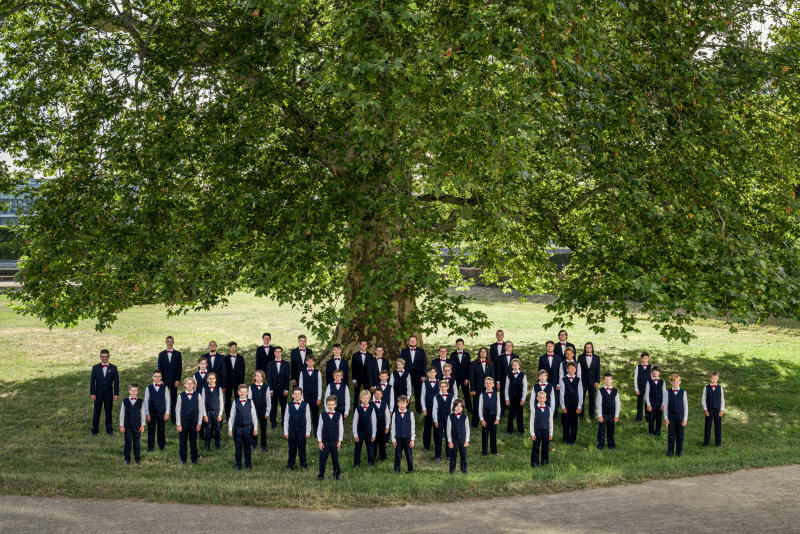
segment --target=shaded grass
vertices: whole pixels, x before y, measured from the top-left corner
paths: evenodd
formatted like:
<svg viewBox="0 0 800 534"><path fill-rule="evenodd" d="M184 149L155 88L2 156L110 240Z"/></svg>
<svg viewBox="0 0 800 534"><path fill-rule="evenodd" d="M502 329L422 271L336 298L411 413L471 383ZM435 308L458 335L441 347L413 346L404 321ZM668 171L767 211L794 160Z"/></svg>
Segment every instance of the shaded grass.
<svg viewBox="0 0 800 534"><path fill-rule="evenodd" d="M71 330L47 330L38 321L10 313L5 300L0 300L0 342L5 349L0 357L0 415L4 436L0 443L0 493L125 498L160 501L315 508L358 507L554 492L797 462L800 402L796 384L800 373L800 347L796 324L784 322L730 332L714 320L697 326L698 341L687 346L666 342L654 333L643 332L625 339L611 332L590 338L578 327L570 333L577 346L591 338L602 359L604 369L616 373L623 411L617 430L618 451L595 449L596 423L581 422L576 447L562 446L556 424L550 466L534 470L529 469L530 441L498 432L500 456L480 457L480 430L475 433L468 453L469 474L450 476L445 463L433 463L432 452L422 452L422 420L418 420L414 475L393 473L391 461L353 470L350 430L340 456L344 473L340 481L316 482L317 448L309 443L309 471L285 472L287 445L275 430L268 433L269 452L255 452L253 472L233 472L233 443L225 437L222 451L202 454L198 466L179 465L176 433L168 424L166 452L144 453L141 467L122 465L122 435L90 437L91 402L88 397L88 371L101 347L111 348L112 361L121 367L121 394L131 380L147 384L165 334L174 334L189 371L192 359L203 352L208 339L239 341L250 371L255 347L263 330L270 330L276 343L292 346L300 327L297 314L248 295L235 295L229 308L167 319L157 307L142 307L124 313L111 331L96 334L88 323ZM679 371L690 396L690 415L683 458L665 458L666 432L658 439L647 434L646 423L634 423L635 403L632 388L632 370L642 349L650 350L654 362L668 372ZM555 336L539 326L548 319L541 303L494 302L484 294L477 304L513 341L531 379L546 338ZM723 448L701 448L703 423L699 397L708 370L719 369L729 407L724 419ZM429 346L452 341L434 336L425 340ZM492 330L480 334L483 343L493 340ZM468 348L475 354L476 343L468 340Z"/></svg>

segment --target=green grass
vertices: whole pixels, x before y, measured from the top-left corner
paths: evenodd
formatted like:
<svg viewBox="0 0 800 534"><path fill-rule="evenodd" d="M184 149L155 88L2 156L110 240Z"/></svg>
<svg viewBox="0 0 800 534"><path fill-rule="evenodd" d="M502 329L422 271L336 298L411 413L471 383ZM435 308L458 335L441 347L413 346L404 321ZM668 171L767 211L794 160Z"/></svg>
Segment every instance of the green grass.
<svg viewBox="0 0 800 534"><path fill-rule="evenodd" d="M592 339L605 369L615 373L622 398L622 416L617 428L618 451L595 449L596 424L581 423L576 447L565 447L558 439L560 428L557 424L550 466L534 470L529 469L530 441L499 432L499 457L480 457L480 434L474 435L468 454L469 475L448 475L445 463L433 463L432 453L421 451L421 417L419 421L414 474L393 475L391 462L352 470L352 441L349 428L341 456L343 473L341 481L316 482L317 450L312 442L309 447L309 471L284 472L287 446L276 432L269 432L269 453L255 453L253 472L233 472L233 442L225 438L222 451L202 454L198 466L179 466L175 431L168 425L166 452L144 453L141 467L122 465L122 435L90 437L91 402L88 396L89 370L101 348L108 348L121 373L121 394L131 380L147 384L165 335L173 334L187 364L203 352L209 339L238 341L250 371L262 331L271 331L274 342L290 348L301 331L297 312L245 294L233 296L230 307L169 319L159 307L141 307L123 313L111 331L97 334L89 323L70 330L49 330L35 319L14 315L5 298L0 298L0 422L4 433L0 442L0 493L162 501L315 508L348 507L467 499L562 491L798 462L800 347L799 324L780 321L731 333L715 320L696 325L697 340L689 345L668 343L649 330L623 339L614 323L604 335L589 335L585 328L572 328L569 339L577 345ZM632 372L640 351L647 349L665 373L680 372L690 396L690 414L683 458L665 458L666 432L658 439L647 434L645 423L635 423ZM476 303L512 339L530 377L545 340L556 336L540 328L549 318L541 303L519 303L497 292L482 290ZM699 398L708 370L719 369L728 407L724 420L722 449L701 447L703 424ZM494 340L492 329L467 342L473 355L478 344ZM424 340L429 347L454 341L434 335ZM319 346L318 340L310 339L313 349Z"/></svg>

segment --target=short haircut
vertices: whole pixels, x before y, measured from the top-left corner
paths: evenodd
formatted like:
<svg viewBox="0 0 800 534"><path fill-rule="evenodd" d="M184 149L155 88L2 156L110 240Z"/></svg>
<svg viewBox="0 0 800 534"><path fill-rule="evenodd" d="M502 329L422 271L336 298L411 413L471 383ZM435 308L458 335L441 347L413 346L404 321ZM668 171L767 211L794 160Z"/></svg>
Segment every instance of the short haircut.
<svg viewBox="0 0 800 534"><path fill-rule="evenodd" d="M326 397L325 401L326 405L328 402L338 403L338 397L337 399L336 395L328 395L330 396Z"/></svg>
<svg viewBox="0 0 800 534"><path fill-rule="evenodd" d="M299 391L302 395L303 391L302 388L298 387L296 387L294 388L292 393L294 393L294 391Z"/></svg>
<svg viewBox="0 0 800 534"><path fill-rule="evenodd" d="M247 390L248 388L248 386L244 384L240 384L237 388L237 392L243 390L241 389Z"/></svg>
<svg viewBox="0 0 800 534"><path fill-rule="evenodd" d="M129 389L133 388L137 388L138 390L139 386L138 383L133 382L129 384Z"/></svg>
<svg viewBox="0 0 800 534"><path fill-rule="evenodd" d="M265 379L265 373L261 370L255 370L253 374L253 378L254 382L257 376L261 376L263 382Z"/></svg>
<svg viewBox="0 0 800 534"><path fill-rule="evenodd" d="M499 329L496 331L496 335L498 333L503 333L505 332L501 329Z"/></svg>
<svg viewBox="0 0 800 534"><path fill-rule="evenodd" d="M229 348L234 346L238 347L237 343L233 341L232 341L228 343L228 346Z"/></svg>
<svg viewBox="0 0 800 534"><path fill-rule="evenodd" d="M379 344L375 346L375 350L379 349L379 348L383 350L385 350L385 347L383 345Z"/></svg>
<svg viewBox="0 0 800 534"><path fill-rule="evenodd" d="M647 351L643 351L640 356L640 358L647 357L649 357L649 353Z"/></svg>
<svg viewBox="0 0 800 534"><path fill-rule="evenodd" d="M207 363L209 363L209 359L205 356L200 356L202 357L198 358L197 363L204 361Z"/></svg>
<svg viewBox="0 0 800 534"><path fill-rule="evenodd" d="M217 345L217 342L213 340L212 340L207 344L211 345L212 344Z"/></svg>
<svg viewBox="0 0 800 534"><path fill-rule="evenodd" d="M714 376L718 377L719 376L719 372L717 371L711 371L709 374L709 376L713 377Z"/></svg>
<svg viewBox="0 0 800 534"><path fill-rule="evenodd" d="M574 357L575 351L572 347L567 347L564 352L564 354L568 353L568 352L573 354Z"/></svg>
<svg viewBox="0 0 800 534"><path fill-rule="evenodd" d="M673 373L670 377L670 381L676 380L680 380L680 375L676 373Z"/></svg>
<svg viewBox="0 0 800 534"><path fill-rule="evenodd" d="M406 362L404 358L398 358L395 362L395 364L396 366L400 364L402 364L404 367Z"/></svg>
<svg viewBox="0 0 800 534"><path fill-rule="evenodd" d="M541 371L540 369L537 376L542 376L542 375L550 377L549 376L549 372L543 369Z"/></svg>
<svg viewBox="0 0 800 534"><path fill-rule="evenodd" d="M262 339L267 336L271 338L272 337L270 333L266 332L265 331L262 335Z"/></svg>
<svg viewBox="0 0 800 534"><path fill-rule="evenodd" d="M405 395L401 395L397 398L397 402L398 404L402 402L408 404L409 400L409 398Z"/></svg>
<svg viewBox="0 0 800 534"><path fill-rule="evenodd" d="M553 345L553 346L555 345L554 341L550 340L548 340L547 342L546 340L546 345Z"/></svg>
<svg viewBox="0 0 800 534"><path fill-rule="evenodd" d="M431 371L439 373L438 372L438 371L435 367L431 366L427 371L427 374L430 374Z"/></svg>
<svg viewBox="0 0 800 534"><path fill-rule="evenodd" d="M513 347L514 345L512 341L508 340L507 340L503 343L506 345L511 345Z"/></svg>
<svg viewBox="0 0 800 534"><path fill-rule="evenodd" d="M183 381L184 387L187 382L190 382L196 387L197 384L195 379L192 377L185 377Z"/></svg>
<svg viewBox="0 0 800 534"><path fill-rule="evenodd" d="M577 363L573 361L571 361L567 363L567 368L577 368Z"/></svg>
<svg viewBox="0 0 800 534"><path fill-rule="evenodd" d="M559 329L558 335L560 336L561 333L563 333L567 334L567 331L563 329L561 329L560 331Z"/></svg>
<svg viewBox="0 0 800 534"><path fill-rule="evenodd" d="M382 375L389 375L389 371L384 369L379 372L379 376Z"/></svg>
<svg viewBox="0 0 800 534"><path fill-rule="evenodd" d="M107 349L103 349L100 351L100 355L107 354L105 355L110 355L109 350Z"/></svg>
<svg viewBox="0 0 800 534"><path fill-rule="evenodd" d="M299 340L300 339L307 339L307 336L304 334L300 334L297 339Z"/></svg>
<svg viewBox="0 0 800 534"><path fill-rule="evenodd" d="M541 390L537 392L536 395L537 398L541 396L547 398L547 394L546 391L542 390Z"/></svg>
<svg viewBox="0 0 800 534"><path fill-rule="evenodd" d="M373 395L378 394L380 393L382 397L383 393L383 390L381 388L377 388L376 386L375 392L374 390Z"/></svg>
<svg viewBox="0 0 800 534"><path fill-rule="evenodd" d="M613 378L614 375L612 373L608 372L605 372L603 376L604 378L607 377Z"/></svg>
<svg viewBox="0 0 800 534"><path fill-rule="evenodd" d="M274 349L274 351L276 351L280 350L282 353L282 349L283 350L281 346L275 346Z"/></svg>
<svg viewBox="0 0 800 534"><path fill-rule="evenodd" d="M335 369L333 372L333 376L340 375L344 376L342 375L344 374L342 369Z"/></svg>
<svg viewBox="0 0 800 534"><path fill-rule="evenodd" d="M489 376L488 376L484 378L484 382L488 381L495 382L495 379L493 377Z"/></svg>
<svg viewBox="0 0 800 534"><path fill-rule="evenodd" d="M334 349L338 348L341 349L342 347L342 345L338 343L335 343L333 346Z"/></svg>
<svg viewBox="0 0 800 534"><path fill-rule="evenodd" d="M456 343L460 343L458 342L464 343L464 339L462 338L458 338L456 341Z"/></svg>
<svg viewBox="0 0 800 534"><path fill-rule="evenodd" d="M411 334L408 338L408 340L414 339L416 340L418 339L417 336L412 334L412 336Z"/></svg>
<svg viewBox="0 0 800 534"><path fill-rule="evenodd" d="M442 370L449 369L452 371L453 367L450 363L447 363L442 366Z"/></svg>
<svg viewBox="0 0 800 534"><path fill-rule="evenodd" d="M152 375L158 374L163 376L163 374L161 370L157 369L152 372Z"/></svg>
<svg viewBox="0 0 800 534"><path fill-rule="evenodd" d="M519 364L521 367L521 362L519 358L512 358L510 365L513 365L515 363Z"/></svg>
<svg viewBox="0 0 800 534"><path fill-rule="evenodd" d="M651 369L651 373L656 371L660 372L660 368L657 366L653 366Z"/></svg>
<svg viewBox="0 0 800 534"><path fill-rule="evenodd" d="M206 377L207 379L212 377L217 378L217 376L215 372L209 372Z"/></svg>
<svg viewBox="0 0 800 534"><path fill-rule="evenodd" d="M440 352L443 349L447 350L448 348L448 347L444 345L440 345L438 349Z"/></svg>
<svg viewBox="0 0 800 534"><path fill-rule="evenodd" d="M167 336L166 336L165 340L171 340L175 341L174 340L173 336L169 335Z"/></svg>
<svg viewBox="0 0 800 534"><path fill-rule="evenodd" d="M452 404L453 409L458 406L462 406L462 408L464 404L462 400L460 399L455 399L453 402L453 406Z"/></svg>
<svg viewBox="0 0 800 534"><path fill-rule="evenodd" d="M305 359L307 361L312 360L310 361L315 361L315 356L314 358L313 354L308 354Z"/></svg>
<svg viewBox="0 0 800 534"><path fill-rule="evenodd" d="M439 381L438 384L440 387L443 384L447 385L449 387L450 384L448 380L445 380L443 379Z"/></svg>
<svg viewBox="0 0 800 534"><path fill-rule="evenodd" d="M363 389L359 395L359 399L363 401L365 397L369 400L371 398L371 394L370 391L365 389L364 391Z"/></svg>

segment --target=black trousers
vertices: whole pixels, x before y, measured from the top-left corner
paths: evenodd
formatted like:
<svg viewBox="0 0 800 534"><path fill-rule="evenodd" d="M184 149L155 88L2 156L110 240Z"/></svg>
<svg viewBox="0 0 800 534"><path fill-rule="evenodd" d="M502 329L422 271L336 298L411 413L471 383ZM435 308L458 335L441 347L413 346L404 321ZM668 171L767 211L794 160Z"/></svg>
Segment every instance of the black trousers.
<svg viewBox="0 0 800 534"><path fill-rule="evenodd" d="M532 441L532 446L530 464L533 468L540 465L547 465L549 461L549 452L550 446L549 429L543 429L535 428L534 433L536 439Z"/></svg>
<svg viewBox="0 0 800 534"><path fill-rule="evenodd" d="M417 414L422 413L421 402L421 398L422 384L420 376L414 376L412 373L411 377L413 393L413 396L415 400L415 407Z"/></svg>
<svg viewBox="0 0 800 534"><path fill-rule="evenodd" d="M486 422L486 426L482 428L482 454L487 454L487 450L490 444L492 454L497 454L497 433L496 435L497 426L494 419L491 420Z"/></svg>
<svg viewBox="0 0 800 534"><path fill-rule="evenodd" d="M333 466L333 473L335 478L338 478L340 474L340 467L337 446L337 441L331 442L323 442L323 448L319 454L319 476L324 477L328 456L330 455Z"/></svg>
<svg viewBox="0 0 800 534"><path fill-rule="evenodd" d="M207 412L208 422L203 424L206 424L204 439L206 448L209 449L212 440L213 440L216 448L219 449L221 445L220 433L221 429L221 422L217 420L219 413L214 411Z"/></svg>
<svg viewBox="0 0 800 534"><path fill-rule="evenodd" d="M464 442L453 442L453 449L450 449L448 444L448 455L450 459L449 471L452 475L455 471L457 459L457 456L460 456L460 469L462 473L467 473L466 447L464 447Z"/></svg>
<svg viewBox="0 0 800 534"><path fill-rule="evenodd" d="M636 395L637 399L637 408L636 421L640 421L643 416L643 405L645 404L644 395L644 390L640 388L640 394Z"/></svg>
<svg viewBox="0 0 800 534"><path fill-rule="evenodd" d="M170 420L174 426L176 424L176 420L174 416L175 412L175 408L178 395L178 388L174 386L174 381L168 386L170 394L170 413L174 415L170 419Z"/></svg>
<svg viewBox="0 0 800 534"><path fill-rule="evenodd" d="M361 459L362 447L366 446L368 464L371 466L375 466L375 451L374 442L371 441L371 436L359 436L359 441L355 442L354 451L354 467L360 465ZM377 442L377 435L376 440Z"/></svg>
<svg viewBox="0 0 800 534"><path fill-rule="evenodd" d="M649 432L656 435L660 435L663 421L663 411L660 410L660 406L653 406L651 412L648 412L648 428Z"/></svg>
<svg viewBox="0 0 800 534"><path fill-rule="evenodd" d="M271 407L271 411L269 415L271 424L274 429L277 425L277 418L278 404L280 404L281 416L281 421L283 421L283 417L285 417L286 406L287 402L287 395L283 395L283 390L279 391L275 391L272 400Z"/></svg>
<svg viewBox="0 0 800 534"><path fill-rule="evenodd" d="M242 467L242 455L244 458L245 466L249 468L252 464L251 462L252 452L252 434L254 429L252 425L242 426L238 426L234 425L233 434L235 449L235 466Z"/></svg>
<svg viewBox="0 0 800 534"><path fill-rule="evenodd" d="M102 399L98 398L94 401L92 424L92 431L97 432L98 430L101 410L105 410L105 426L107 432L113 432L112 422L113 396L109 394L104 396Z"/></svg>
<svg viewBox="0 0 800 534"><path fill-rule="evenodd" d="M605 422L601 423L598 423L598 427L597 438L599 446L604 446L607 438L608 447L615 447L614 433L615 425L613 415L609 417L603 416Z"/></svg>
<svg viewBox="0 0 800 534"><path fill-rule="evenodd" d="M439 422L439 426L433 428L433 433L435 457L437 459L441 459L443 445L445 450L445 456L449 458L452 452L446 445L446 422Z"/></svg>
<svg viewBox="0 0 800 534"><path fill-rule="evenodd" d="M677 456L681 456L682 452L684 437L684 428L682 425L683 417L669 416L668 437L668 445L667 456L672 456L674 452Z"/></svg>
<svg viewBox="0 0 800 534"><path fill-rule="evenodd" d="M473 407L472 412L474 416L472 419L472 427L477 427L479 423L479 403L480 395L476 394L475 396L471 396Z"/></svg>
<svg viewBox="0 0 800 534"><path fill-rule="evenodd" d="M469 413L473 413L472 404L470 401L471 397L470 386L466 385L465 386L462 381L461 388L461 393L462 397L461 397L465 404L465 408Z"/></svg>
<svg viewBox="0 0 800 534"><path fill-rule="evenodd" d="M513 433L514 421L516 419L518 433L522 435L524 431L523 426L523 406L520 405L521 401L521 398L510 398L510 405L508 411L507 433Z"/></svg>
<svg viewBox="0 0 800 534"><path fill-rule="evenodd" d="M408 472L413 472L413 457L412 450L410 446L410 438L403 438L397 437L396 440L397 445L395 451L394 470L399 473L400 469L400 465L403 452L406 457L407 466Z"/></svg>
<svg viewBox="0 0 800 534"><path fill-rule="evenodd" d="M148 432L147 439L148 450L153 451L157 441L159 449L163 450L165 447L165 429L164 412L150 412L150 421L147 422L147 428Z"/></svg>
<svg viewBox="0 0 800 534"><path fill-rule="evenodd" d="M569 444L574 444L577 438L578 422L577 406L567 406L567 413L562 415L564 415L563 436L564 441Z"/></svg>
<svg viewBox="0 0 800 534"><path fill-rule="evenodd" d="M711 430L712 422L714 426L715 446L721 446L721 419L719 414L719 410L708 410L709 416L705 416L704 439L704 444L707 445L710 443Z"/></svg>
<svg viewBox="0 0 800 534"><path fill-rule="evenodd" d="M288 461L287 466L291 468L295 467L295 458L299 453L299 463L302 468L307 468L306 443L306 438L304 433L294 433L290 432L288 439Z"/></svg>
<svg viewBox="0 0 800 534"><path fill-rule="evenodd" d="M259 431L261 448L266 450L267 444L267 429L266 406L261 407L256 407L256 411ZM255 448L258 446L259 438L251 435L252 447Z"/></svg>
<svg viewBox="0 0 800 534"><path fill-rule="evenodd" d="M181 462L186 462L187 458L187 441L191 452L191 459L192 463L197 463L198 457L198 450L197 446L198 432L196 428L196 424L191 423L182 425L182 430L179 434L179 454Z"/></svg>
<svg viewBox="0 0 800 534"><path fill-rule="evenodd" d="M382 460L386 460L386 443L388 436L385 432L385 423L383 426L379 423L376 430L375 453L377 459Z"/></svg>
<svg viewBox="0 0 800 534"><path fill-rule="evenodd" d="M584 394L588 393L588 414L591 419L595 419L596 415L596 408L595 404L596 400L596 389L593 384L589 384L584 392ZM586 403L584 403L584 408L580 417L583 418L586 411Z"/></svg>
<svg viewBox="0 0 800 534"><path fill-rule="evenodd" d="M423 448L429 451L431 443L433 422L432 417L432 412L429 408L428 415L424 416L423 427Z"/></svg>
<svg viewBox="0 0 800 534"><path fill-rule="evenodd" d="M136 428L125 426L124 439L124 459L129 462L131 458L131 448L133 448L134 460L139 463L140 459L140 445L141 433L139 432L139 428Z"/></svg>

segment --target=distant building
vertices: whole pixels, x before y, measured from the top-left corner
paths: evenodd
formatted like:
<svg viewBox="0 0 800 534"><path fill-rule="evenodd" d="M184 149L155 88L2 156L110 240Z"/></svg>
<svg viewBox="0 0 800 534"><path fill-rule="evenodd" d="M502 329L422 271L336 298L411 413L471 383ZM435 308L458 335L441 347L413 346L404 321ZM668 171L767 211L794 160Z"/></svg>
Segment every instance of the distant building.
<svg viewBox="0 0 800 534"><path fill-rule="evenodd" d="M30 211L33 201L27 193L18 193L4 194L0 193L0 226L14 224L18 222L19 215L24 214ZM36 181L31 181L30 185L36 186Z"/></svg>

